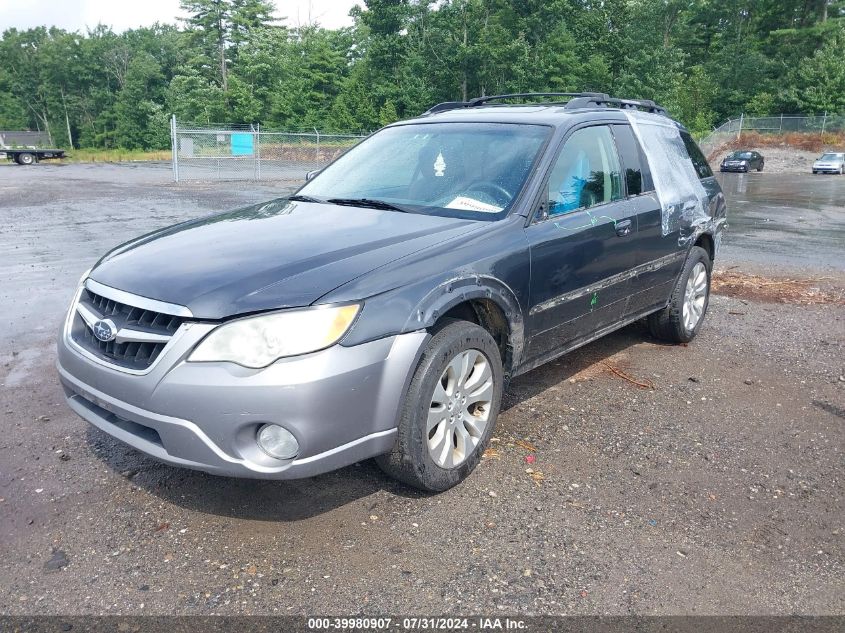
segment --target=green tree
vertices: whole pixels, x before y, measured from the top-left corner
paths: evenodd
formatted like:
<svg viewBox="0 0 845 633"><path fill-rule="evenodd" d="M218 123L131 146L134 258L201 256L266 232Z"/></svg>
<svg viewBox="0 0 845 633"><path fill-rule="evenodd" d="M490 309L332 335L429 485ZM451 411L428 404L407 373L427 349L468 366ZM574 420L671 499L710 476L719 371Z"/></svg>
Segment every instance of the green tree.
<svg viewBox="0 0 845 633"><path fill-rule="evenodd" d="M47 130L59 145L153 148L166 146L168 115L201 122L257 122L265 126L343 131L370 130L398 119L417 115L435 103L486 94L533 91L602 91L625 97L655 99L697 133L739 112L757 114L845 111L842 52L845 41L845 0L369 0L351 11L355 26L331 31L315 25L289 30L274 23L274 3L264 0L181 0L188 17L179 26L163 24L116 33L101 24L83 34L45 27L22 30L8 29L0 37L0 126Z"/></svg>
<svg viewBox="0 0 845 633"><path fill-rule="evenodd" d="M236 59L241 46L248 41L252 31L270 25L275 4L266 0L180 0L180 7L189 15L184 21L197 54L193 61L208 72L215 67L214 75L225 94L228 89L229 66L232 59Z"/></svg>
<svg viewBox="0 0 845 633"><path fill-rule="evenodd" d="M845 28L843 28L811 57L803 59L799 65L794 77L795 87L791 89L792 98L798 103L804 112L815 113L845 113L845 63L842 52L845 41Z"/></svg>
<svg viewBox="0 0 845 633"><path fill-rule="evenodd" d="M162 147L160 118L163 108L165 84L160 64L151 54L143 53L132 58L128 65L123 85L119 92L115 108L116 118L115 141L118 146L133 149L157 149ZM163 130L167 130L166 117Z"/></svg>

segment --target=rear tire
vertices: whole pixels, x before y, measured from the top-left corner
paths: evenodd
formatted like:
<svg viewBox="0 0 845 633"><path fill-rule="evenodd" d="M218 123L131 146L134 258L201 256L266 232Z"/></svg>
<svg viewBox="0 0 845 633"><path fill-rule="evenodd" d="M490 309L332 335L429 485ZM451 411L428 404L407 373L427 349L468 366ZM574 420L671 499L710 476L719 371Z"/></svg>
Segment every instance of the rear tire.
<svg viewBox="0 0 845 633"><path fill-rule="evenodd" d="M428 492L442 492L463 481L478 464L493 432L499 411L503 389L503 370L498 346L492 336L484 329L467 321L447 319L440 324L424 350L408 389L400 416L397 439L392 452L376 458L376 462L385 473L406 484Z"/></svg>
<svg viewBox="0 0 845 633"><path fill-rule="evenodd" d="M758 172L762 172L764 168L764 164L762 163L761 163L757 170Z"/></svg>
<svg viewBox="0 0 845 633"><path fill-rule="evenodd" d="M30 165L34 164L35 160L35 156L30 153L22 153L18 155L17 161L21 165Z"/></svg>
<svg viewBox="0 0 845 633"><path fill-rule="evenodd" d="M648 326L651 334L656 338L675 343L688 343L696 336L704 320L709 301L712 264L706 251L695 245L690 251L667 306L661 310L648 316Z"/></svg>

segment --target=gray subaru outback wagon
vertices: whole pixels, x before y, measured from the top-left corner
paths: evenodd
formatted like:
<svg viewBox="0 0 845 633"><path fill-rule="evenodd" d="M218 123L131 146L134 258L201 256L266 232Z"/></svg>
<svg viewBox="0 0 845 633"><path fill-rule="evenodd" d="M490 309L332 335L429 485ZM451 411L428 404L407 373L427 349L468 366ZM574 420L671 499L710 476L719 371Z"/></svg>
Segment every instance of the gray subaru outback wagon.
<svg viewBox="0 0 845 633"><path fill-rule="evenodd" d="M704 157L686 130L654 102L625 100L598 93L509 95L440 104L418 118L396 123L375 133L308 180L296 194L243 209L188 221L132 240L107 253L81 280L58 340L58 370L70 407L97 428L166 463L228 476L282 479L311 476L374 457L386 473L423 490L440 491L459 483L476 467L494 429L507 380L636 320L647 318L652 335L671 342L689 342L702 326L708 303L711 271L726 215L725 199Z"/></svg>

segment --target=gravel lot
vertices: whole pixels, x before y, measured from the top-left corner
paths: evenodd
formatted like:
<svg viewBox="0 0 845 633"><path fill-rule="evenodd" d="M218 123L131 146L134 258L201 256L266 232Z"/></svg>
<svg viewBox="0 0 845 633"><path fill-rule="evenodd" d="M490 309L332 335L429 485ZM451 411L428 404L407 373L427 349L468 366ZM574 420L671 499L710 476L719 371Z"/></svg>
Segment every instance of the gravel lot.
<svg viewBox="0 0 845 633"><path fill-rule="evenodd" d="M279 195L282 188L246 183L172 184L167 166L40 165L29 169L0 166L0 541L0 612L7 614L447 614L844 614L845 610L843 532L845 477L845 306L791 305L715 295L702 333L689 347L658 345L638 323L514 381L505 398L495 441L479 468L465 484L438 496L424 496L389 481L369 462L306 481L280 482L223 479L158 464L90 427L66 407L54 370L55 333L79 275L107 248L130 237L189 217ZM733 214L720 265L775 275L800 273L845 288L843 245L845 181L762 173L724 179ZM640 388L610 368L654 388Z"/></svg>

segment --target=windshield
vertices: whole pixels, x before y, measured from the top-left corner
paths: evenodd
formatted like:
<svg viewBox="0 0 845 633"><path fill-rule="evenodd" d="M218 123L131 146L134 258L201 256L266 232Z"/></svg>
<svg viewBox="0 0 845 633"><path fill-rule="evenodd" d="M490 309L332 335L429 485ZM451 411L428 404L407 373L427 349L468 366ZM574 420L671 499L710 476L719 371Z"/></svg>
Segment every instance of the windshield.
<svg viewBox="0 0 845 633"><path fill-rule="evenodd" d="M841 159L845 155L841 154L833 153L827 153L823 155L822 155L820 159L818 160L822 160L833 161Z"/></svg>
<svg viewBox="0 0 845 633"><path fill-rule="evenodd" d="M745 152L737 151L729 155L728 158L733 159L751 159L753 155L751 152Z"/></svg>
<svg viewBox="0 0 845 633"><path fill-rule="evenodd" d="M407 211L473 219L497 219L506 215L523 186L533 163L551 130L547 126L491 123L425 123L389 127L374 134L330 165L296 194L327 201L342 199L347 203L359 199L389 203Z"/></svg>

